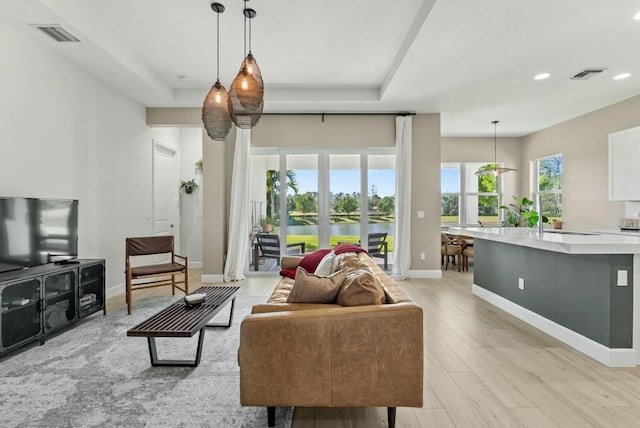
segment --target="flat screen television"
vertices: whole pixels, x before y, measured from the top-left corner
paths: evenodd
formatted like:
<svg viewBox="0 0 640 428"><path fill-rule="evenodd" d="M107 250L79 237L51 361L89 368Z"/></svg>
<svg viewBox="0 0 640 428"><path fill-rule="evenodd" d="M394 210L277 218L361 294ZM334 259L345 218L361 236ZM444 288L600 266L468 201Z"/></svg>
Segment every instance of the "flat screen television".
<svg viewBox="0 0 640 428"><path fill-rule="evenodd" d="M0 272L22 269L57 261L66 261L76 258L78 253L78 200L46 199L11 197L0 197Z"/></svg>

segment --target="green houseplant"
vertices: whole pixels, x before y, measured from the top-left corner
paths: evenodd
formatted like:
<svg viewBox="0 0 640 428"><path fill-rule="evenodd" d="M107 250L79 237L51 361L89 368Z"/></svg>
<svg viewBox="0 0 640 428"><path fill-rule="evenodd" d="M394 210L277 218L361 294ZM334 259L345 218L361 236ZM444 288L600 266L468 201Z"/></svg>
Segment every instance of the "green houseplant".
<svg viewBox="0 0 640 428"><path fill-rule="evenodd" d="M192 180L185 181L181 181L180 190L184 189L184 190L186 194L190 194L199 187L197 183L196 184L195 179L190 179Z"/></svg>
<svg viewBox="0 0 640 428"><path fill-rule="evenodd" d="M497 208L505 210L505 217L502 225L516 227L535 227L540 219L540 215L533 207L534 202L526 197L520 197L513 196L515 201L507 206L502 205ZM548 219L544 216L542 216L542 222L548 222Z"/></svg>

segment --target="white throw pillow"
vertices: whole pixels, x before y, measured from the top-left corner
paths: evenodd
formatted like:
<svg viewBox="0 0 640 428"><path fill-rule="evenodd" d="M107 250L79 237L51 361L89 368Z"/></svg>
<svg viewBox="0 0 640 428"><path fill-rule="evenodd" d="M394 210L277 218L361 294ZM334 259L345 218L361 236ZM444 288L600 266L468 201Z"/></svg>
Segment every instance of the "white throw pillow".
<svg viewBox="0 0 640 428"><path fill-rule="evenodd" d="M318 265L314 273L317 276L322 276L326 277L333 273L332 268L333 262L336 256L335 252L332 251L325 255Z"/></svg>

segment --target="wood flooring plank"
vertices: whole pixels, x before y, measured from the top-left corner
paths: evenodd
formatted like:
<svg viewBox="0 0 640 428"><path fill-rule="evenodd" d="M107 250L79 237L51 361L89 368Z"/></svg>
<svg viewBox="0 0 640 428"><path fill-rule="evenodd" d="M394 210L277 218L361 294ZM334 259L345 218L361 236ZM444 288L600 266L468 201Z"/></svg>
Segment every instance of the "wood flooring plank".
<svg viewBox="0 0 640 428"><path fill-rule="evenodd" d="M548 428L561 427L552 421L543 411L538 408L512 408L511 411L521 424L523 427L530 428L538 428L543 427Z"/></svg>

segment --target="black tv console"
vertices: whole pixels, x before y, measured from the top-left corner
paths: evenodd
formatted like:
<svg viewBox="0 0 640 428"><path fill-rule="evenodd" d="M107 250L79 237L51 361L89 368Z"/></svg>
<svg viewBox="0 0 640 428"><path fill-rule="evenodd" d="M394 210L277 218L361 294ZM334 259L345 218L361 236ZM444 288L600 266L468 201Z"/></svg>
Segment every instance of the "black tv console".
<svg viewBox="0 0 640 428"><path fill-rule="evenodd" d="M69 326L81 319L102 310L106 315L105 294L105 261L100 259L79 259L73 264L57 264L51 263L22 270L0 273L0 354L8 352L38 339L42 345L49 334Z"/></svg>

